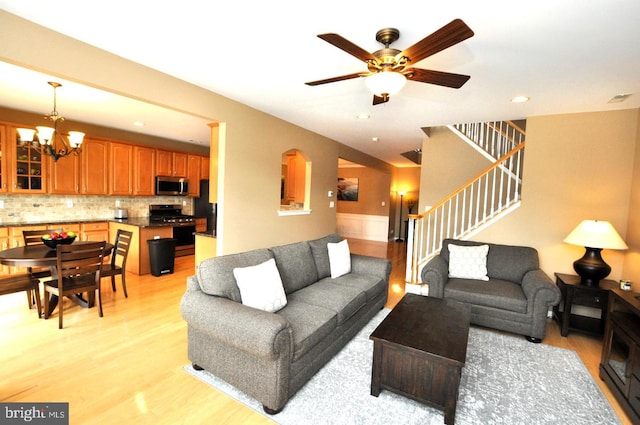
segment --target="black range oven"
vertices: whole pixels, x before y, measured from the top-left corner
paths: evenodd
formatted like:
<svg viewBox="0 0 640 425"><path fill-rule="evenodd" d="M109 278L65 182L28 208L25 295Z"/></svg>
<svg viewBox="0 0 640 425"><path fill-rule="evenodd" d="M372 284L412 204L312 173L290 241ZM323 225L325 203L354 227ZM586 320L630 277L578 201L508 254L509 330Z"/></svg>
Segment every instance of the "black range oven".
<svg viewBox="0 0 640 425"><path fill-rule="evenodd" d="M149 205L149 221L155 223L166 223L172 227L172 236L176 241L176 256L192 255L195 251L195 235L196 231L195 222L195 217L182 214L181 206L173 204L162 204L158 205Z"/></svg>

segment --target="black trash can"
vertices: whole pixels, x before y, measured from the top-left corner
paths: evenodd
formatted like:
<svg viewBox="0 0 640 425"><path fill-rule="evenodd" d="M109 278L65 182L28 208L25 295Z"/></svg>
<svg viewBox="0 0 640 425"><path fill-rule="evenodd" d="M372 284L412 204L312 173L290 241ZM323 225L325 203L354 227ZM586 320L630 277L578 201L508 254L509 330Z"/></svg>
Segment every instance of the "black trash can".
<svg viewBox="0 0 640 425"><path fill-rule="evenodd" d="M176 239L170 238L160 238L156 239L148 240L151 274L157 277L166 274L171 274L174 272Z"/></svg>

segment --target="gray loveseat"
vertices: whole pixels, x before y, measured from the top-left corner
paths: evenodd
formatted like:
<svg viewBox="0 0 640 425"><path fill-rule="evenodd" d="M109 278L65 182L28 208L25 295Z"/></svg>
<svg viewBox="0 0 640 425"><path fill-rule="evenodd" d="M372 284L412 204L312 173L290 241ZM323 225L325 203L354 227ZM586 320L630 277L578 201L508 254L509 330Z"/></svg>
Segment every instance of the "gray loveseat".
<svg viewBox="0 0 640 425"><path fill-rule="evenodd" d="M259 401L267 413L273 414L281 410L293 394L298 390L360 330L386 304L391 263L386 259L351 254L351 272L332 280L327 244L342 241L338 235L329 235L324 238L208 259L199 264L196 275L188 278L186 291L181 302L181 312L188 325L188 356L194 368L207 370ZM285 290L287 302L285 307L274 313L243 305L239 289L232 269L261 264L274 257Z"/></svg>
<svg viewBox="0 0 640 425"><path fill-rule="evenodd" d="M549 308L559 303L561 295L559 289L539 267L538 253L534 248L449 239L444 239L440 253L426 264L421 273L422 281L428 284L428 295L432 297L454 299L471 305L471 323L523 335L531 342L540 342L545 336ZM489 245L486 261L488 281L460 278L449 278L449 266L450 252L449 248L451 244L461 246L472 246Z"/></svg>

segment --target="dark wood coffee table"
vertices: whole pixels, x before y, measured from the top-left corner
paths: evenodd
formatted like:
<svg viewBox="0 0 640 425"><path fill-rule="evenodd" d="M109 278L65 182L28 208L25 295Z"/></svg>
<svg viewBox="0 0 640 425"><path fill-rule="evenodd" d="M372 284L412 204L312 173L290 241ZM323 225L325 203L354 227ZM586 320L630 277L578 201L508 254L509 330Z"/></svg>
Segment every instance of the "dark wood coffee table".
<svg viewBox="0 0 640 425"><path fill-rule="evenodd" d="M383 389L408 397L444 411L444 422L448 425L454 424L461 372L465 363L470 319L469 306L455 301L422 296L407 293L402 299L370 336L374 343L371 389L371 395L378 396Z"/></svg>

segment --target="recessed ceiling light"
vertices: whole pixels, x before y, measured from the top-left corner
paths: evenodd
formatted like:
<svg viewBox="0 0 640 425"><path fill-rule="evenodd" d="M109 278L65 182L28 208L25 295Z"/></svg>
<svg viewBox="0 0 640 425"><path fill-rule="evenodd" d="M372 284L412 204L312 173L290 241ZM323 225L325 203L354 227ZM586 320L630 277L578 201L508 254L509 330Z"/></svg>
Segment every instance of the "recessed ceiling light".
<svg viewBox="0 0 640 425"><path fill-rule="evenodd" d="M628 93L624 93L622 94L618 94L616 95L607 102L610 103L619 103L624 101L629 97L632 95Z"/></svg>
<svg viewBox="0 0 640 425"><path fill-rule="evenodd" d="M366 113L363 112L363 113L358 114L357 117L359 119L365 120L370 118L370 115Z"/></svg>
<svg viewBox="0 0 640 425"><path fill-rule="evenodd" d="M133 124L134 126L143 127L144 127L145 124L143 122L139 121L135 121Z"/></svg>
<svg viewBox="0 0 640 425"><path fill-rule="evenodd" d="M379 140L379 138L377 137L372 137L372 142L378 142Z"/></svg>
<svg viewBox="0 0 640 425"><path fill-rule="evenodd" d="M530 98L526 96L515 96L517 97L513 97L511 100L512 103L521 103L526 102L530 100Z"/></svg>

